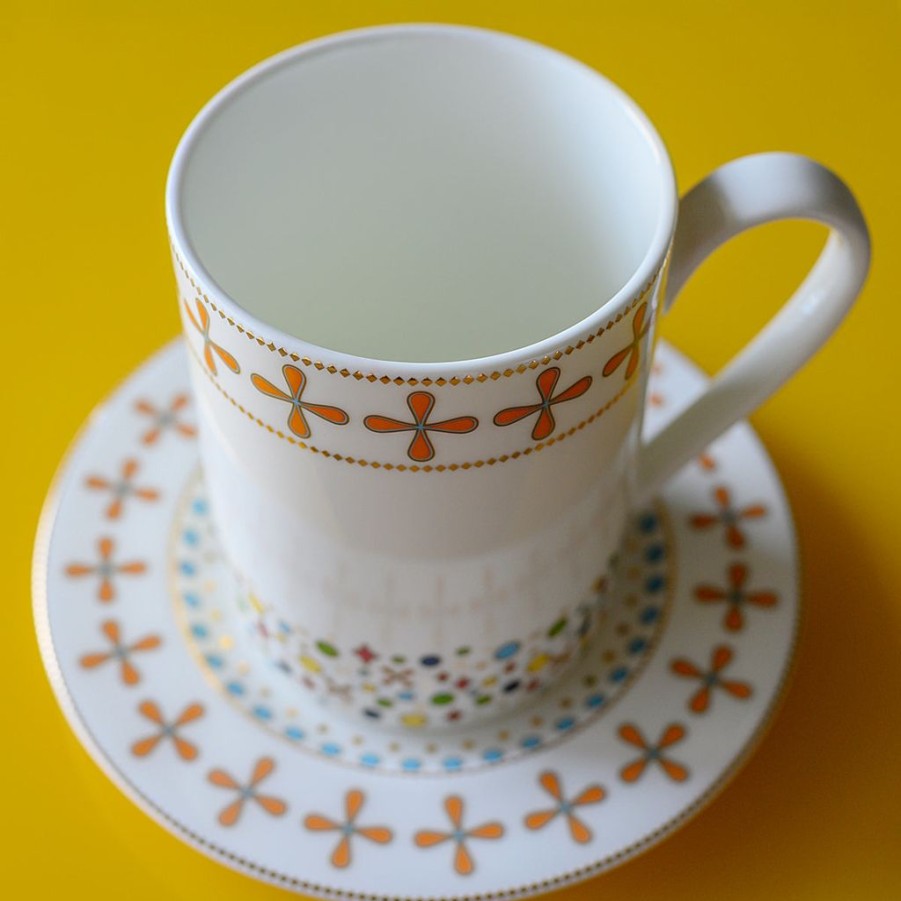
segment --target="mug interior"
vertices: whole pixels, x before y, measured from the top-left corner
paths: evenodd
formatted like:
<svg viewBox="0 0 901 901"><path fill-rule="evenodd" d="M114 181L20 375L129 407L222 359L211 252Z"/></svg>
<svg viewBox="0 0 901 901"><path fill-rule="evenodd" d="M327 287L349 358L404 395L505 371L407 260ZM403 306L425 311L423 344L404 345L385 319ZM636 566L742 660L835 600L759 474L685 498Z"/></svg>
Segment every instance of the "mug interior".
<svg viewBox="0 0 901 901"><path fill-rule="evenodd" d="M406 26L351 33L295 49L256 68L223 91L198 117L179 148L170 178L169 224L202 277L255 319L317 347L379 360L433 362L475 359L533 345L587 319L623 288L653 253L662 257L660 226L673 202L672 170L660 140L641 112L622 92L591 69L559 53L524 40L473 29L433 26Z"/></svg>

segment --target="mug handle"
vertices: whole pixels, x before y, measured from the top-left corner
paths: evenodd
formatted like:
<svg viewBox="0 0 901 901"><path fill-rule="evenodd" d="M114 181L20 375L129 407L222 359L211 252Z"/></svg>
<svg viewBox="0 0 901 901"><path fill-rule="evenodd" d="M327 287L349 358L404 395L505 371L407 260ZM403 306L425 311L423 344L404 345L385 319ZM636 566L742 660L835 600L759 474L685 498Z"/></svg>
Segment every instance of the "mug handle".
<svg viewBox="0 0 901 901"><path fill-rule="evenodd" d="M866 222L849 188L835 174L808 158L788 153L766 153L741 158L723 165L691 189L680 201L678 223L672 248L668 282L661 312L665 313L696 268L719 246L752 226L784 219L805 219L825 223L831 231L823 251L805 280L771 321L714 378L702 395L642 448L638 458L637 501L647 501L665 481L730 426L757 407L802 366L835 330L861 291L869 267L870 243Z"/></svg>

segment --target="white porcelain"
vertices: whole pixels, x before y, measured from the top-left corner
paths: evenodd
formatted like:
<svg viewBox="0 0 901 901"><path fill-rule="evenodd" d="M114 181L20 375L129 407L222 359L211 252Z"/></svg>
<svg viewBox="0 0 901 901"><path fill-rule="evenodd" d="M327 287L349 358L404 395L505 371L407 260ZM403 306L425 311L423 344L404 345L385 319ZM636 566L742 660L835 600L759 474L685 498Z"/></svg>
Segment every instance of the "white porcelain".
<svg viewBox="0 0 901 901"><path fill-rule="evenodd" d="M790 514L773 466L748 425L736 425L669 482L658 505L631 521L626 533L620 592L609 598L606 628L577 664L529 709L488 724L432 734L397 734L332 716L311 694L300 694L245 633L233 602L242 595L219 551L198 472L198 447L191 433L198 411L188 403L186 351L172 344L135 373L87 423L56 478L42 517L34 563L35 618L44 662L64 714L96 762L141 809L190 845L249 875L310 895L352 899L505 898L532 894L586 878L635 855L682 824L721 789L759 739L783 691L796 637L799 608L795 543ZM647 429L653 432L702 394L705 381L684 358L663 345L650 387ZM399 685L379 675L380 691L388 697Z"/></svg>
<svg viewBox="0 0 901 901"><path fill-rule="evenodd" d="M629 98L599 74L556 52L511 36L452 26L400 26L351 32L301 46L261 64L225 88L192 123L175 156L168 187L167 211L208 489L223 549L254 600L247 613L264 634L274 659L320 697L340 692L350 713L371 711L367 677L341 666L355 654L408 660L410 692L379 719L396 727L447 726L446 685L436 679L443 666L468 687L455 694L456 723L513 709L565 671L602 614L601 593L631 510L652 496L667 477L785 381L831 333L858 293L869 263L867 230L852 195L838 178L812 161L789 154L763 154L728 163L677 201L673 167L652 124ZM833 230L823 257L783 311L668 429L647 446L639 441L656 320L705 256L738 231L789 216L821 220ZM514 658L518 689L490 696L474 686L480 667L495 667ZM377 359L369 345L412 363Z"/></svg>

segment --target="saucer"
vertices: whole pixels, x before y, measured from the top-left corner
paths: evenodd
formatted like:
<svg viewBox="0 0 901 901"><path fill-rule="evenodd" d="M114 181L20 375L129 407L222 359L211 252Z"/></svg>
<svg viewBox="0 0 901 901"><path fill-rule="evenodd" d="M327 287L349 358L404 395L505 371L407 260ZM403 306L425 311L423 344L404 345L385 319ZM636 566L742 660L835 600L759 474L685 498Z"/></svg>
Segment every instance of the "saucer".
<svg viewBox="0 0 901 901"><path fill-rule="evenodd" d="M342 713L340 696L321 704L272 664L240 612L255 600L244 595L220 555L199 467L184 347L177 341L147 362L94 414L69 452L44 507L34 561L35 619L44 664L64 714L91 756L121 790L156 821L204 853L251 876L306 894L351 899L513 898L549 890L589 877L634 856L676 829L714 797L757 744L783 692L795 644L799 609L795 539L789 510L775 470L749 425L739 423L672 479L655 505L637 514L624 541L599 634L565 678L521 711L484 725L436 732L392 732ZM652 433L702 390L705 378L675 350L661 344L651 378L645 428ZM403 687L396 671L372 673L374 703L388 704Z"/></svg>

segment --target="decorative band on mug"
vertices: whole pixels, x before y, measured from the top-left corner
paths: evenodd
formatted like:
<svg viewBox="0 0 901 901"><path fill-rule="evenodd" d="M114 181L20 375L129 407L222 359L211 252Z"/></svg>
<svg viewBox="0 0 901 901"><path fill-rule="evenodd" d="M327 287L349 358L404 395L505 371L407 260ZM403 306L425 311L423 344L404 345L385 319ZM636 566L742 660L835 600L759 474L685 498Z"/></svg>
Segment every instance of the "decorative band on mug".
<svg viewBox="0 0 901 901"><path fill-rule="evenodd" d="M612 398L586 418L567 429L523 449L475 460L458 463L399 463L371 460L328 450L309 443L293 435L288 434L266 422L235 399L206 368L190 343L186 342L191 355L217 392L230 404L259 427L300 449L340 462L358 466L402 472L456 472L496 465L523 458L568 439L598 420L621 400L636 384L636 379L630 378Z"/></svg>

